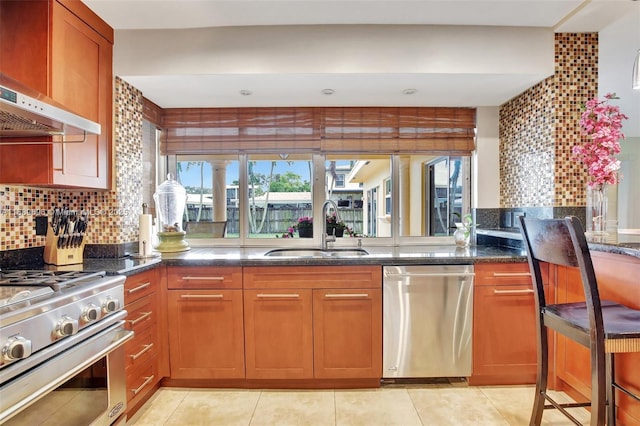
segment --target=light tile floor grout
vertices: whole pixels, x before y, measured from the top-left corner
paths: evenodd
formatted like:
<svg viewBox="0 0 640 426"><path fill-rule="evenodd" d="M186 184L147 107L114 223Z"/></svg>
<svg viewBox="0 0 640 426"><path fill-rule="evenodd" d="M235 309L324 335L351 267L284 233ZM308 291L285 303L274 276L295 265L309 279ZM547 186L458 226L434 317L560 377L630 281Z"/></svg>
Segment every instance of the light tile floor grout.
<svg viewBox="0 0 640 426"><path fill-rule="evenodd" d="M386 386L376 389L302 390L199 389L185 388L162 388L128 421L127 425L140 426L152 426L241 425L246 426L263 425L292 426L296 425L371 426L383 425L418 426L524 426L528 424L535 386L508 386L478 387L455 384L451 385L436 384L412 385L398 385ZM555 410L545 410L542 424L546 426L571 426L571 422ZM577 416L584 423L588 423L589 415L585 409L578 409ZM565 394L556 393L561 400L571 401Z"/></svg>

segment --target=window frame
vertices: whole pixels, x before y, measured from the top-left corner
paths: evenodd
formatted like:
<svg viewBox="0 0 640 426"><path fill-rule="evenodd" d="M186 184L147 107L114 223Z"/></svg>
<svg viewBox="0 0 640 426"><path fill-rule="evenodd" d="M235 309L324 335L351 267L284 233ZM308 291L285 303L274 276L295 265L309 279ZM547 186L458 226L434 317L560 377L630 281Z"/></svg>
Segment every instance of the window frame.
<svg viewBox="0 0 640 426"><path fill-rule="evenodd" d="M238 194L240 202L239 213L241 219L239 223L239 238L232 238L186 239L192 247L230 246L252 248L285 246L290 247L319 247L321 243L322 221L314 221L314 238L299 239L261 238L249 238L247 233L249 229L248 216L248 188L246 180L248 166L248 159L251 154L268 154L265 152L247 152L238 154L239 168L239 181ZM337 247L350 247L356 245L359 240L364 247L445 244L453 244L453 236L400 236L400 220L391 220L391 237L357 238L350 238L338 239L333 245ZM313 152L312 157L312 189L313 217L323 217L322 206L325 200L326 159L328 155L344 155L348 157L348 153L322 153ZM390 158L391 218L399 218L400 155L395 153L382 153ZM177 155L171 154L161 157L159 167L176 176ZM471 203L471 195L469 191L469 199L467 205ZM472 159L469 155L467 163Z"/></svg>

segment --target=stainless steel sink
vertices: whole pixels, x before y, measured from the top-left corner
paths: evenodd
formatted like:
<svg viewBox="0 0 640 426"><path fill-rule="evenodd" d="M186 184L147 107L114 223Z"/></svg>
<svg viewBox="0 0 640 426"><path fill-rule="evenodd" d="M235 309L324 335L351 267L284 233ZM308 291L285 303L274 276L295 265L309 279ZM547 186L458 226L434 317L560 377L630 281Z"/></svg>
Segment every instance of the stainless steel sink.
<svg viewBox="0 0 640 426"><path fill-rule="evenodd" d="M317 248L284 248L282 249L274 249L265 253L265 256L276 257L276 256L285 257L356 257L370 254L366 250L357 248L351 249L348 248L344 249L328 249L324 250Z"/></svg>

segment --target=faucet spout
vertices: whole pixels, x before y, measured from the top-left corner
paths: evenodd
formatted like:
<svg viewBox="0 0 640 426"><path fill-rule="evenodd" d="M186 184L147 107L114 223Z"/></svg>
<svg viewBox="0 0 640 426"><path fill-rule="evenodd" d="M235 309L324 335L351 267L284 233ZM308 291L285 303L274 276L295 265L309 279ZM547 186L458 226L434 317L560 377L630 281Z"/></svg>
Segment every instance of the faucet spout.
<svg viewBox="0 0 640 426"><path fill-rule="evenodd" d="M337 204L332 200L326 200L322 206L323 227L322 238L322 249L326 251L328 242L335 242L336 239L335 234L335 228L332 235L327 235L327 226L326 215L328 211L328 206L334 209L336 217L336 221L340 223L340 219Z"/></svg>

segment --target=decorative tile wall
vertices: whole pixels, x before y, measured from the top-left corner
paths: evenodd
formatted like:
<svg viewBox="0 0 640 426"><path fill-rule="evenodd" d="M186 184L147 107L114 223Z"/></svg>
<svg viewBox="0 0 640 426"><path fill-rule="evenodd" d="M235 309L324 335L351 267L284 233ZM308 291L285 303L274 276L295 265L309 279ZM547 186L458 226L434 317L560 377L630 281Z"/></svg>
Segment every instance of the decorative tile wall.
<svg viewBox="0 0 640 426"><path fill-rule="evenodd" d="M582 140L579 123L581 105L597 94L598 60L598 33L557 33L555 37L555 74L503 105L500 111L500 170L501 178L500 199L501 207L561 207L582 206L586 204L585 196L586 170L582 165L571 158L571 147Z"/></svg>
<svg viewBox="0 0 640 426"><path fill-rule="evenodd" d="M555 186L556 206L586 206L586 189L587 175L586 168L580 163L572 159L571 151L573 146L584 142L585 138L581 134L579 123L582 106L589 99L597 96L598 80L598 33L558 33L556 37L556 62L555 73L556 95L555 99L556 115L555 138Z"/></svg>
<svg viewBox="0 0 640 426"><path fill-rule="evenodd" d="M0 251L44 246L45 237L35 235L35 217L45 215L51 217L53 206L68 206L69 209L88 212L90 216L87 237L87 244L116 244L137 241L138 235L138 215L141 211L142 197L141 183L142 167L141 145L142 141L142 93L117 77L114 86L115 92L114 101L114 186L112 191L73 191L28 187L0 185Z"/></svg>
<svg viewBox="0 0 640 426"><path fill-rule="evenodd" d="M501 184L500 189L500 207L535 206L553 206L554 198L554 129L555 125L554 92L554 77L550 77L500 107L499 117L500 165Z"/></svg>

